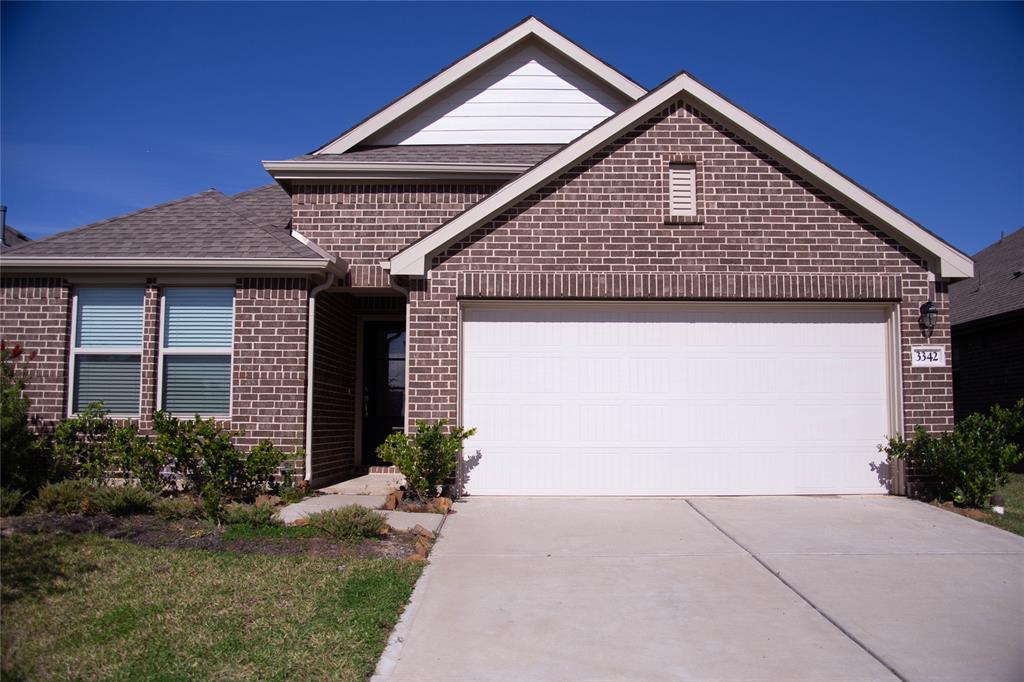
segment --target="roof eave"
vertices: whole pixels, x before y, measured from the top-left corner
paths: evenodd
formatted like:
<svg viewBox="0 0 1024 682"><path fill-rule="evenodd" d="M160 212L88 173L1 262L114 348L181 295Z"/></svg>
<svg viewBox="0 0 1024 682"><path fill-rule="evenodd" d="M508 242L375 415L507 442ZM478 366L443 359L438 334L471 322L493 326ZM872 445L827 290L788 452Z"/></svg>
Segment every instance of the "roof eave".
<svg viewBox="0 0 1024 682"><path fill-rule="evenodd" d="M209 273L213 272L228 273L254 273L313 274L330 271L343 276L347 271L347 264L339 259L313 258L267 258L263 259L221 258L83 258L51 257L23 257L5 256L2 260L4 273L76 273L102 271L115 271L121 273Z"/></svg>
<svg viewBox="0 0 1024 682"><path fill-rule="evenodd" d="M966 255L929 232L799 146L684 72L672 78L623 111L611 117L558 152L436 230L401 251L390 259L392 275L425 276L435 255L470 231L497 215L505 209L662 108L679 99L689 99L752 143L863 216L899 242L929 260L938 276L952 280L973 277L973 261Z"/></svg>
<svg viewBox="0 0 1024 682"><path fill-rule="evenodd" d="M396 180L419 179L427 180L448 179L509 179L520 175L532 166L525 164L492 164L428 163L362 163L292 160L267 160L262 163L267 172L278 182L296 180Z"/></svg>

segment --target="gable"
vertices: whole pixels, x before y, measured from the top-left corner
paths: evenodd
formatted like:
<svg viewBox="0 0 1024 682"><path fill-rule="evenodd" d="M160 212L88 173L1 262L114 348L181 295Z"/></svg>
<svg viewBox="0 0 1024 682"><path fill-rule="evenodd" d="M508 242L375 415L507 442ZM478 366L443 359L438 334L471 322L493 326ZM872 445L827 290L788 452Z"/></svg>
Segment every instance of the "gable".
<svg viewBox="0 0 1024 682"><path fill-rule="evenodd" d="M706 112L724 127L821 190L880 230L928 261L930 270L941 277L955 279L973 276L973 264L970 258L747 112L741 109L685 72L681 72L625 109L579 137L560 151L526 172L439 229L393 256L388 263L392 275L426 276L432 257L561 174L592 155L611 141L633 130L660 110L678 101L691 104Z"/></svg>
<svg viewBox="0 0 1024 682"><path fill-rule="evenodd" d="M500 144L538 144L567 143L626 107L631 101L596 78L533 40L512 49L476 74L469 77L366 141L367 145Z"/></svg>

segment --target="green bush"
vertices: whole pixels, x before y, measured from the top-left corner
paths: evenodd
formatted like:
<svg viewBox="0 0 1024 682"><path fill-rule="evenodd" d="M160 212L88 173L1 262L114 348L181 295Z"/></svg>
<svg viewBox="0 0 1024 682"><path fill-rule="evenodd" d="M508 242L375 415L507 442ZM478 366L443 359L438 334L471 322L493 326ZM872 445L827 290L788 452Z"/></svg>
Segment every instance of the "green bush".
<svg viewBox="0 0 1024 682"><path fill-rule="evenodd" d="M417 421L417 433L411 437L403 433L392 433L376 450L378 457L397 466L406 479L407 489L422 501L437 497L439 489L449 478L455 470L465 440L477 432L475 428L452 427L446 435L444 430L449 420L442 419L431 425L425 421Z"/></svg>
<svg viewBox="0 0 1024 682"><path fill-rule="evenodd" d="M920 494L942 500L952 500L956 505L984 508L989 506L990 498L996 487L1005 484L1008 470L1022 459L1024 455L1014 441L1014 437L1024 426L1024 398L1011 408L994 407L987 413L975 413L958 422L952 431L934 436L918 425L910 441L901 437L891 438L886 445L880 447L892 461L902 461L917 474L922 476Z"/></svg>
<svg viewBox="0 0 1024 682"><path fill-rule="evenodd" d="M66 480L61 482L45 485L39 491L38 497L32 506L40 511L63 514L86 513L90 511L92 504L92 497L96 490L94 486L83 480Z"/></svg>
<svg viewBox="0 0 1024 682"><path fill-rule="evenodd" d="M24 392L30 378L28 365L35 356L35 352L25 354L19 344L10 349L5 342L0 342L0 444L0 485L26 491L35 491L50 478L51 459L45 441L31 429L29 413L31 402Z"/></svg>
<svg viewBox="0 0 1024 682"><path fill-rule="evenodd" d="M22 510L26 495L21 491L14 488L0 487L0 516L10 516L18 513Z"/></svg>
<svg viewBox="0 0 1024 682"><path fill-rule="evenodd" d="M378 537L386 531L387 525L384 516L361 505L351 505L339 508L327 510L308 515L308 524L321 532L345 543L356 544L364 539Z"/></svg>
<svg viewBox="0 0 1024 682"><path fill-rule="evenodd" d="M113 516L127 516L137 514L151 514L158 496L138 486L128 485L127 486L105 487L98 488L91 496L90 510L105 512Z"/></svg>
<svg viewBox="0 0 1024 682"><path fill-rule="evenodd" d="M107 416L107 412L101 403L92 403L78 415L65 419L56 426L54 437L54 454L62 469L74 477L86 480L96 485L102 485L108 482L111 473L117 463L117 457L111 445L111 436L116 427L115 422Z"/></svg>
<svg viewBox="0 0 1024 682"><path fill-rule="evenodd" d="M274 506L268 503L253 504L235 503L230 503L224 506L221 519L225 525L238 525L259 528L277 526L282 525L276 515L276 510Z"/></svg>
<svg viewBox="0 0 1024 682"><path fill-rule="evenodd" d="M238 433L226 429L214 419L202 419L198 416L188 420L176 418L158 411L154 417L154 428L156 432L156 449L162 457L184 481L186 490L197 493L202 498L208 517L215 519L221 518L224 503L230 499L250 501L269 488L278 467L287 456L267 440L263 440L246 455L238 450L233 442Z"/></svg>
<svg viewBox="0 0 1024 682"><path fill-rule="evenodd" d="M204 517L204 508L200 500L191 495L179 495L172 497L162 497L155 500L153 506L154 512L162 518L170 520L189 519L198 519Z"/></svg>
<svg viewBox="0 0 1024 682"><path fill-rule="evenodd" d="M156 448L149 438L139 433L138 424L132 422L116 427L111 431L109 443L112 457L123 473L137 481L138 485L149 492L158 494L166 488L168 476L165 472L170 461L165 454Z"/></svg>

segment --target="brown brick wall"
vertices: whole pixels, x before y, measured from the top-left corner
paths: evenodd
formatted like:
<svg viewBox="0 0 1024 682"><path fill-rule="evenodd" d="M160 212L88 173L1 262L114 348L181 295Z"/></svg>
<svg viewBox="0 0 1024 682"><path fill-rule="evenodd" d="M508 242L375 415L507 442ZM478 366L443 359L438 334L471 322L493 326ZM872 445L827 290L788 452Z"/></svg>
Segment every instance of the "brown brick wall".
<svg viewBox="0 0 1024 682"><path fill-rule="evenodd" d="M952 327L955 414L957 421L972 413L987 411L994 403L1008 407L1024 396L1024 355L1020 352L1024 341L1024 309L1009 314Z"/></svg>
<svg viewBox="0 0 1024 682"><path fill-rule="evenodd" d="M352 296L343 293L323 292L317 295L314 355L314 378L312 453L313 482L317 485L336 481L352 470L356 461L354 448L355 436L356 320Z"/></svg>
<svg viewBox="0 0 1024 682"><path fill-rule="evenodd" d="M307 316L309 283L305 278L247 278L238 280L235 301L235 322L232 427L247 432L239 442L244 446L252 445L267 437L284 449L304 448L305 433Z"/></svg>
<svg viewBox="0 0 1024 682"><path fill-rule="evenodd" d="M379 262L443 224L492 192L496 187L496 183L471 183L467 184L379 184L375 185L345 184L330 185L326 184L296 185L293 190L293 228L350 264L351 272L345 284L358 287L390 287L387 273L379 267Z"/></svg>
<svg viewBox="0 0 1024 682"><path fill-rule="evenodd" d="M429 279L411 281L409 420L457 417L458 299L462 297L491 296L495 291L473 292L474 283L491 276L499 297L542 298L630 298L771 300L900 300L905 425L908 430L918 423L939 431L952 425L950 368L910 368L911 343L949 344L946 286L933 287L923 262L873 226L692 108L673 105L493 220L437 257ZM698 163L698 223L682 224L669 218L666 164L681 157ZM919 305L931 297L940 309L939 325L931 339L924 338L917 322Z"/></svg>
<svg viewBox="0 0 1024 682"><path fill-rule="evenodd" d="M52 428L54 422L64 416L66 408L65 397L67 383L68 341L70 318L70 299L69 288L61 278L39 277L5 277L0 284L0 338L11 347L20 344L26 353L37 352L36 358L27 364L32 376L26 393L32 402L31 414L43 429Z"/></svg>

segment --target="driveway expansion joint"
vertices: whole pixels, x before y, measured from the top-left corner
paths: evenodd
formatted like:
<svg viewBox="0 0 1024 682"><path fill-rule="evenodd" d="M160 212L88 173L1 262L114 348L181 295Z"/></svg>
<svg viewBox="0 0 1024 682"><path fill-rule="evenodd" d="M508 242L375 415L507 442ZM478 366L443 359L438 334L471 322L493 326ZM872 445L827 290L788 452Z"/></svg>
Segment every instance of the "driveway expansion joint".
<svg viewBox="0 0 1024 682"><path fill-rule="evenodd" d="M863 650L902 682L909 682L907 678L901 674L887 661L879 654L845 628L783 577L780 571L775 570L756 554L731 535L694 504L690 499L685 499L686 503L699 515L717 530L744 551L760 565L843 634ZM829 556L827 553L820 556Z"/></svg>

